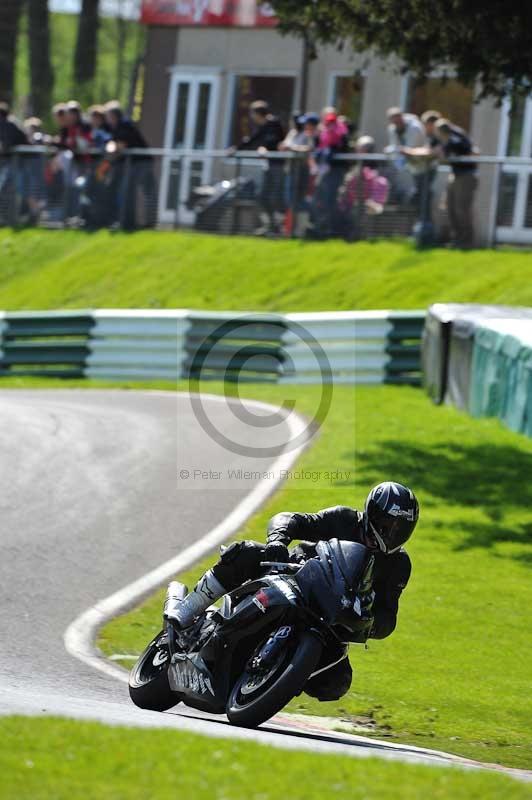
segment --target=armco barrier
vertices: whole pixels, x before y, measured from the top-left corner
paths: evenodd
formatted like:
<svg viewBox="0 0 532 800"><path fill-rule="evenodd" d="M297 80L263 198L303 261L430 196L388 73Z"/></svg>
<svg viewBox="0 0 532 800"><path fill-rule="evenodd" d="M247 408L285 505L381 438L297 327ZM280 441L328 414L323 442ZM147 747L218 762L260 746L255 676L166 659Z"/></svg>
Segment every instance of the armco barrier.
<svg viewBox="0 0 532 800"><path fill-rule="evenodd" d="M0 375L34 375L137 380L190 378L298 383L319 383L325 380L352 384L405 383L420 384L420 341L425 313L382 311L299 313L283 315L196 312L188 310L116 310L72 312L17 312L0 314Z"/></svg>
<svg viewBox="0 0 532 800"><path fill-rule="evenodd" d="M2 314L0 357L0 375L35 375L58 376L67 378L82 377L90 351L88 345L90 332L95 323L92 312L17 312Z"/></svg>
<svg viewBox="0 0 532 800"><path fill-rule="evenodd" d="M182 366L185 354L185 343L190 324L187 310L98 310L93 312L94 324L88 341L89 351L85 368L85 376L93 378L135 380L164 379L175 380L182 376Z"/></svg>

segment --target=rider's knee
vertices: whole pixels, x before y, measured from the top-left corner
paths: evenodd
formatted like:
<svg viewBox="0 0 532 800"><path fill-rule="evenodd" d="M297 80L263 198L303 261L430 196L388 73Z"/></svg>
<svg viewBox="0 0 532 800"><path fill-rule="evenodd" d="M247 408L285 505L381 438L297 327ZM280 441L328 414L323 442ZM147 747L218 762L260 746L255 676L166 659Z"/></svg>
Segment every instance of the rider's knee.
<svg viewBox="0 0 532 800"><path fill-rule="evenodd" d="M304 690L306 694L321 701L331 701L338 700L347 693L351 685L353 676L351 666L347 657L340 662L340 663L310 679L305 685Z"/></svg>
<svg viewBox="0 0 532 800"><path fill-rule="evenodd" d="M222 547L219 562L212 568L216 577L228 591L235 588L246 580L258 576L260 569L260 563L264 555L264 545L251 541L232 542L228 547Z"/></svg>

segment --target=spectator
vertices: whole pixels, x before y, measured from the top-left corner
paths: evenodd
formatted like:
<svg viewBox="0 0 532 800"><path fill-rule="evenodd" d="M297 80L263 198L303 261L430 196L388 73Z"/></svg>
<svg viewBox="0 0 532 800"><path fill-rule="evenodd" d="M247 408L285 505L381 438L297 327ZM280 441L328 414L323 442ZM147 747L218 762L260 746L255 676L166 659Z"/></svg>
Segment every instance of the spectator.
<svg viewBox="0 0 532 800"><path fill-rule="evenodd" d="M110 101L105 106L105 118L111 134L111 140L107 145L107 152L115 151L117 157L113 168L120 187L118 195L118 220L123 228L132 230L138 227L136 196L139 189L142 193L144 202L144 213L143 226L152 227L156 224L157 207L156 188L151 156L137 154L124 158L124 151L131 149L143 150L148 147L146 140L133 122L126 118L118 101Z"/></svg>
<svg viewBox="0 0 532 800"><path fill-rule="evenodd" d="M414 147L403 146L399 149L401 153L411 159L427 159L432 162L441 157L441 143L436 134L436 123L441 117L440 112L433 110L427 110L421 116L421 121L424 127L426 136L426 141L422 146Z"/></svg>
<svg viewBox="0 0 532 800"><path fill-rule="evenodd" d="M292 126L281 143L277 146L279 150L291 150L292 143L296 142L303 133L304 122L303 124L304 116L298 111L292 113Z"/></svg>
<svg viewBox="0 0 532 800"><path fill-rule="evenodd" d="M66 127L62 129L60 145L64 152L58 156L59 166L63 173L64 194L63 201L64 214L70 225L79 224L79 206L81 186L90 166L90 158L88 154L91 144L91 131L89 126L82 118L82 112L81 105L75 100L70 100L65 107L65 119Z"/></svg>
<svg viewBox="0 0 532 800"><path fill-rule="evenodd" d="M452 239L451 244L459 248L468 249L472 247L474 238L473 221L473 208L474 194L477 187L477 165L473 163L451 163L451 173L448 180L447 191L447 205ZM463 130L446 119L440 118L435 124L435 134L442 146L443 155L448 159L464 156L470 156L478 150L474 147L471 140Z"/></svg>
<svg viewBox="0 0 532 800"><path fill-rule="evenodd" d="M426 110L421 116L421 121L424 125L429 147L434 149L439 147L440 143L436 135L436 123L442 116L440 112L436 110Z"/></svg>
<svg viewBox="0 0 532 800"><path fill-rule="evenodd" d="M249 109L252 122L255 129L252 135L241 140L236 146L238 150L277 151L280 144L285 137L283 129L279 118L270 113L269 105L265 101L259 100L252 102Z"/></svg>
<svg viewBox="0 0 532 800"><path fill-rule="evenodd" d="M339 230L345 238L351 241L358 238L362 217L366 214L372 215L382 213L389 194L389 182L385 177L381 176L372 161L357 161L347 174L339 191L338 208L338 218ZM375 140L370 136L360 136L356 143L355 150L357 154L371 153L375 152Z"/></svg>
<svg viewBox="0 0 532 800"><path fill-rule="evenodd" d="M300 153L309 153L315 151L318 141L318 128L320 119L318 114L309 111L307 114L298 116L297 127L292 128L283 141L279 144L278 149L281 151L288 151Z"/></svg>
<svg viewBox="0 0 532 800"><path fill-rule="evenodd" d="M27 139L23 130L16 121L10 114L10 108L8 104L4 102L0 102L0 154L7 154L15 146L27 144Z"/></svg>
<svg viewBox="0 0 532 800"><path fill-rule="evenodd" d="M32 225L38 222L40 214L45 205L46 188L44 179L45 171L45 155L41 152L25 154L24 159L25 198L27 203L28 221ZM29 145L42 146L46 144L47 138L42 129L43 125L42 120L36 117L30 117L24 121L24 127Z"/></svg>
<svg viewBox="0 0 532 800"><path fill-rule="evenodd" d="M64 148L64 141L66 137L67 126L66 113L66 103L57 103L52 108L52 114L57 130L56 134L51 139L52 143Z"/></svg>
<svg viewBox="0 0 532 800"><path fill-rule="evenodd" d="M317 148L314 155L313 163L316 169L317 177L316 190L313 197L311 212L312 227L308 234L313 238L325 238L332 235L336 232L336 223L335 219L337 194L345 173L345 165L341 163L334 163L334 156L348 151L348 128L344 121L339 120L335 110L327 106L322 112Z"/></svg>
<svg viewBox="0 0 532 800"><path fill-rule="evenodd" d="M281 160L269 159L265 169L262 184L259 195L259 202L262 209L263 223L256 231L256 235L278 234L280 230L280 225L276 215L284 213L284 166ZM255 150L259 153L264 154L277 151L285 137L283 128L279 119L271 113L268 104L261 100L257 100L250 104L250 116L255 129L252 135L245 138L236 145L237 150Z"/></svg>
<svg viewBox="0 0 532 800"><path fill-rule="evenodd" d="M146 149L148 145L145 139L139 130L132 121L126 118L118 101L110 101L104 105L105 119L111 135L111 139L116 142L117 150L130 149Z"/></svg>
<svg viewBox="0 0 532 800"><path fill-rule="evenodd" d="M300 235L304 234L308 225L308 198L312 195L313 187L310 165L310 158L303 158L304 155L310 156L316 149L318 141L318 128L320 120L319 115L313 112L299 116L294 127L279 146L279 150L292 152L301 155L299 159L289 162L286 166L286 180L285 184L287 213L286 232L290 235L295 227ZM292 218L294 210L296 214L296 219Z"/></svg>
<svg viewBox="0 0 532 800"><path fill-rule="evenodd" d="M4 220L9 223L13 223L17 215L17 193L22 196L24 189L23 171L19 170L15 173L10 151L17 146L27 144L26 134L10 114L10 106L6 103L0 101L0 221Z"/></svg>
<svg viewBox="0 0 532 800"><path fill-rule="evenodd" d="M396 165L399 170L399 202L413 201L417 210L418 217L421 227L426 229L425 238L432 238L432 187L436 172L436 165L434 159L428 158L424 151L427 145L427 132L423 123L416 115L403 113L400 108L392 107L387 113L389 123L388 127L389 145L385 148L385 152L398 154ZM407 176L411 176L413 184L406 180Z"/></svg>
<svg viewBox="0 0 532 800"><path fill-rule="evenodd" d="M110 129L105 120L105 110L104 106L98 105L93 105L88 110L90 129L91 127L91 140L93 147L103 151L107 143L111 138L111 134Z"/></svg>
<svg viewBox="0 0 532 800"><path fill-rule="evenodd" d="M41 119L37 117L30 117L24 121L24 128L29 145L42 145L46 143L46 136L43 131L43 124Z"/></svg>
<svg viewBox="0 0 532 800"><path fill-rule="evenodd" d="M316 147L318 142L320 118L318 114L314 112L309 112L303 116L303 133L312 149Z"/></svg>
<svg viewBox="0 0 532 800"><path fill-rule="evenodd" d="M64 211L68 211L69 197L68 188L72 159L72 155L67 146L68 127L67 112L67 103L59 102L52 107L52 114L57 131L51 136L46 138L45 142L56 146L60 152L51 157L46 164L44 171L44 179L46 190L46 215L48 220L58 222L64 217Z"/></svg>
<svg viewBox="0 0 532 800"><path fill-rule="evenodd" d="M89 125L83 121L81 106L77 101L71 100L65 105L66 112L65 116L66 126L63 137L62 145L77 155L84 154L89 150L91 143L91 130Z"/></svg>

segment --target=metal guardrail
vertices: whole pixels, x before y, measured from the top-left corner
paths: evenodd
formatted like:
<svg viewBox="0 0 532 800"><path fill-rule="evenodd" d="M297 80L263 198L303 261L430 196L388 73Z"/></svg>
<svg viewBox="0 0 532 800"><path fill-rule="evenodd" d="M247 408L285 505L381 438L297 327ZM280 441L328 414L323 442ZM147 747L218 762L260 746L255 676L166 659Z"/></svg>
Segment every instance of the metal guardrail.
<svg viewBox="0 0 532 800"><path fill-rule="evenodd" d="M335 383L357 384L404 383L418 385L421 377L420 342L425 313L381 311L299 313L282 315L197 312L178 308L174 310L105 310L70 312L5 312L0 317L0 376L25 375L140 380L189 378L194 380L253 381L304 384Z"/></svg>
<svg viewBox="0 0 532 800"><path fill-rule="evenodd" d="M177 158L183 157L192 158L200 156L216 158L226 158L272 160L301 160L307 156L298 153L283 151L268 151L267 153L250 150L238 150L230 148L220 149L207 149L197 150L181 148L149 147L147 148L131 148L121 151L124 156L145 156ZM445 162L451 164L455 163L494 164L510 166L532 166L532 158L517 156L504 156L483 154L479 153L473 156L452 158ZM333 155L333 161L368 161L381 162L385 160L394 160L398 155L393 153L367 153L363 154L351 153L344 153ZM21 154L33 155L37 154L52 155L60 152L57 147L41 145L25 145L13 147L10 151L10 155ZM88 148L77 154L81 156L85 155L102 156L102 149Z"/></svg>
<svg viewBox="0 0 532 800"><path fill-rule="evenodd" d="M93 149L78 153L42 146L23 146L0 156L0 225L39 225L50 227L116 228L130 230L146 227L181 227L226 234L255 234L263 231L265 235L312 238L343 237L349 241L395 236L418 236L427 243L444 242L454 237L447 201L447 182L451 163L476 163L479 181L478 191L471 189L475 211L476 244L492 244L499 228L509 237L527 240L528 212L523 212L523 197L518 187L532 172L532 159L478 155L441 164L426 161L420 175L405 167L405 159L398 153L339 154L332 157L286 152L270 152L157 148L132 149L112 154ZM429 223L419 232L419 222Z"/></svg>

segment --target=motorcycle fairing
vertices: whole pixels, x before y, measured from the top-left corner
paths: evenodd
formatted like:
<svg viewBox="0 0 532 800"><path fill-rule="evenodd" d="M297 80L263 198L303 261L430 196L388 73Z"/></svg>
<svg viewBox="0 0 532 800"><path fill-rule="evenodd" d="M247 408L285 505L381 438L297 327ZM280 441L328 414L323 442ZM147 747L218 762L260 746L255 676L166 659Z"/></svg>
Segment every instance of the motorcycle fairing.
<svg viewBox="0 0 532 800"><path fill-rule="evenodd" d="M342 615L352 607L356 590L362 578L366 577L372 566L373 558L365 546L358 543L333 539L329 541L320 541L316 546L316 557L307 560L295 576L295 580L300 588L304 598L315 612L323 616L330 626L341 620Z"/></svg>
<svg viewBox="0 0 532 800"><path fill-rule="evenodd" d="M270 632L280 618L286 618L287 606L292 606L297 599L292 587L283 587L284 593L279 584L269 586L269 579L250 582L245 586L246 592L243 597L242 587L233 593L229 600L223 603L221 609L210 613L204 623L207 639L200 633L199 639L202 643L198 651L174 654L168 675L171 689L185 695L187 705L214 713L223 713L233 683L235 668L234 662L235 652L243 639L260 636L262 630ZM256 592L262 589L269 594L268 606L262 610L255 601ZM242 668L244 664L238 664L236 672Z"/></svg>
<svg viewBox="0 0 532 800"><path fill-rule="evenodd" d="M169 668L168 677L171 688L176 692L181 693L185 692L189 695L194 695L201 699L208 699L204 696L210 694L213 700L215 697L215 692L213 686L213 677L199 653L185 654L181 653L177 653L173 656L170 670Z"/></svg>

